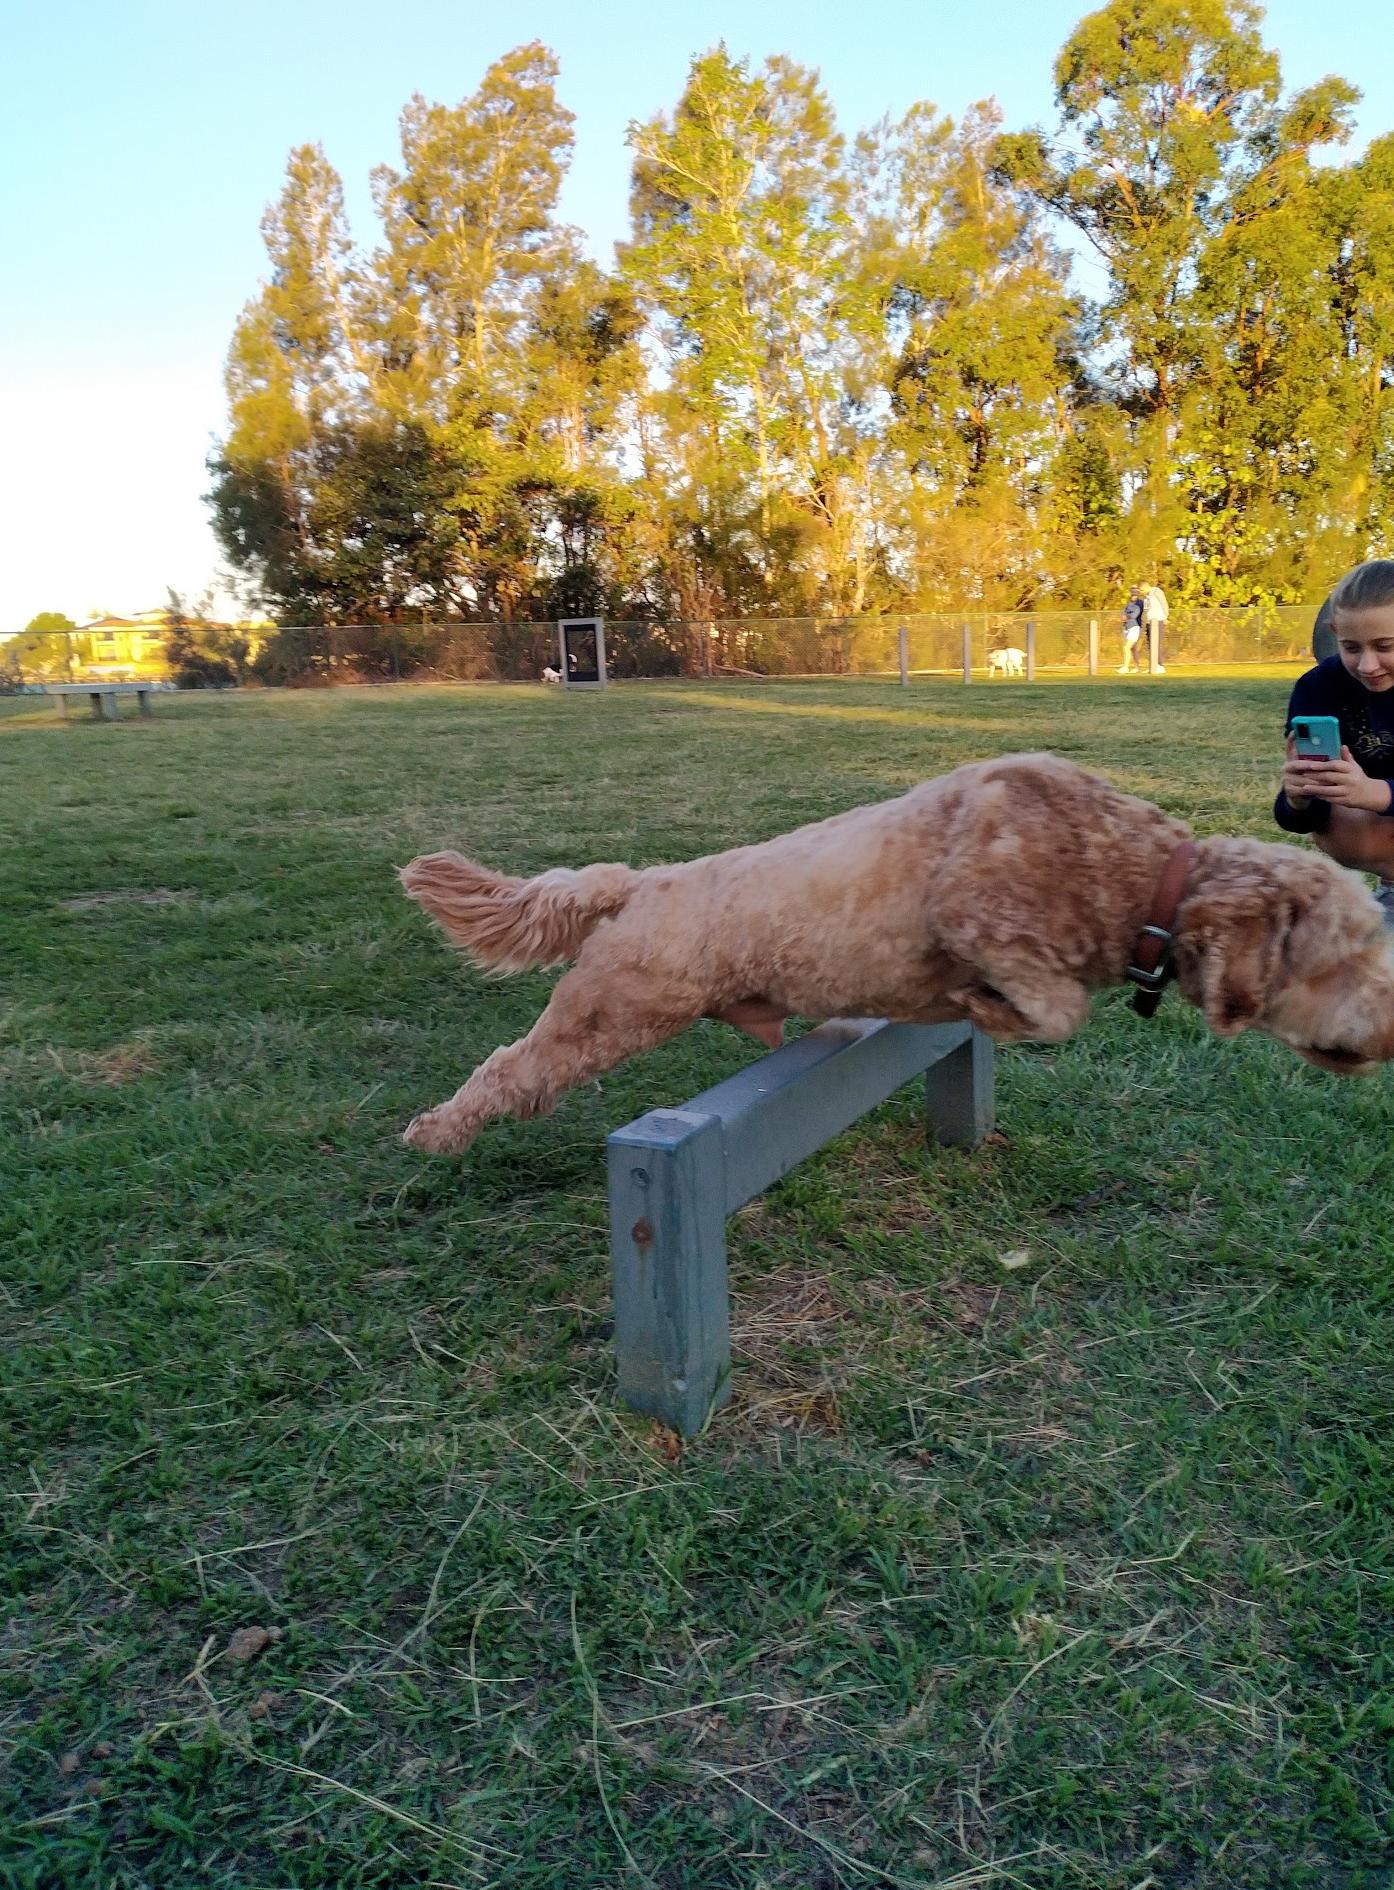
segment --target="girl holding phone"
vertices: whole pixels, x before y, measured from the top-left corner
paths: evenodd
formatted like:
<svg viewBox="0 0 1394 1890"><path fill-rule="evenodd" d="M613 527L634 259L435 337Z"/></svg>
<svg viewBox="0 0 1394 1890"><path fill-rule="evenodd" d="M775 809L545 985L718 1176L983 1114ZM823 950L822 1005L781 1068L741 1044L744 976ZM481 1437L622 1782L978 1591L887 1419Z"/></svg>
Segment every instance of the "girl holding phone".
<svg viewBox="0 0 1394 1890"><path fill-rule="evenodd" d="M1287 714L1287 756L1274 812L1278 825L1289 832L1310 834L1316 845L1343 865L1374 873L1387 924L1394 928L1394 559L1376 559L1357 566L1340 580L1329 599L1337 652L1299 678L1293 690Z"/></svg>

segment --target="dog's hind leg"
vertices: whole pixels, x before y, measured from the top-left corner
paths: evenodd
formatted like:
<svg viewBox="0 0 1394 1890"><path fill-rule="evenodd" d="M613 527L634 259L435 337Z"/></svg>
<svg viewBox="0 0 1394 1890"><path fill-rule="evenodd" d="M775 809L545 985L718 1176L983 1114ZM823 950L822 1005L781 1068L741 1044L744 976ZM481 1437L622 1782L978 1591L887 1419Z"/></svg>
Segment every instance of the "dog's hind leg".
<svg viewBox="0 0 1394 1890"><path fill-rule="evenodd" d="M673 987L631 966L619 967L608 953L595 955L589 963L584 955L558 983L547 1007L528 1035L491 1053L450 1100L415 1117L403 1135L409 1145L438 1154L464 1151L490 1121L507 1114L521 1118L549 1112L566 1091L679 1033L701 1015L706 1005L695 993L689 1006Z"/></svg>

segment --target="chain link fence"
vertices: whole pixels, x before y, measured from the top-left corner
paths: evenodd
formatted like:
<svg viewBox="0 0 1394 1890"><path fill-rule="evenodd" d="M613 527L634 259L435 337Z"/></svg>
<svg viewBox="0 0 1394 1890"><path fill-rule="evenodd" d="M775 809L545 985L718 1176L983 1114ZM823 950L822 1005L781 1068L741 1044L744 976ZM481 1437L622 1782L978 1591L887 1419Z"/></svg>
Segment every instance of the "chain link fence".
<svg viewBox="0 0 1394 1890"><path fill-rule="evenodd" d="M1088 674L1092 625L1097 639L1097 673L1112 673L1123 659L1121 613L1103 617L1085 610L1028 613L950 613L843 618L605 621L608 672L615 678L894 677L900 675L902 630L907 670L911 676L963 676L989 676L989 658L1005 650L1031 651L1036 675ZM241 679L271 686L387 682L536 681L558 658L556 625L545 622L491 623L431 619L416 623L290 625L259 635L238 665ZM1177 608L1163 634L1165 667L1309 663L1315 605L1256 608ZM11 692L40 689L48 682L169 679L168 663L148 638L137 659L123 661L119 649L94 662L89 641L80 635L0 642L0 686ZM1147 663L1145 638L1138 655Z"/></svg>

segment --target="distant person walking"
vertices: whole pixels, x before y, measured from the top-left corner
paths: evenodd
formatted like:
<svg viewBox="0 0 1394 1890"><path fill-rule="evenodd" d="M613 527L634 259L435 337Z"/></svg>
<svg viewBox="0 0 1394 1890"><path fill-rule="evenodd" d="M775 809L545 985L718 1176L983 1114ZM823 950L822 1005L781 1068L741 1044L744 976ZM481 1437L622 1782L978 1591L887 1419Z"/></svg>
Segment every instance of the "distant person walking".
<svg viewBox="0 0 1394 1890"><path fill-rule="evenodd" d="M1139 648L1142 634L1144 604L1139 586L1134 584L1124 608L1122 632L1123 646L1123 661L1119 668L1119 674L1140 672Z"/></svg>
<svg viewBox="0 0 1394 1890"><path fill-rule="evenodd" d="M1154 673L1165 674L1163 642L1165 630L1169 619L1169 609L1166 597L1155 578L1148 588L1143 599L1143 627L1148 639L1150 664Z"/></svg>

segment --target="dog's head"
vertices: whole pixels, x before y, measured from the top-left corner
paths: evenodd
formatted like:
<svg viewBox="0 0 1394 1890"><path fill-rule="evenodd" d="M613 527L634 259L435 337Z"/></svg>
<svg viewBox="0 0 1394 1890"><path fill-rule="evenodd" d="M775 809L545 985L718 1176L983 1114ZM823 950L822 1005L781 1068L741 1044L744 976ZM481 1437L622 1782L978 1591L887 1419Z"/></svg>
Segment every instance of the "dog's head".
<svg viewBox="0 0 1394 1890"><path fill-rule="evenodd" d="M1377 903L1360 879L1320 854L1280 844L1228 839L1205 841L1179 914L1176 961L1182 991L1201 1008L1211 1029L1226 1038L1253 1027L1285 1043L1319 1068L1355 1074L1394 1057L1394 957Z"/></svg>

